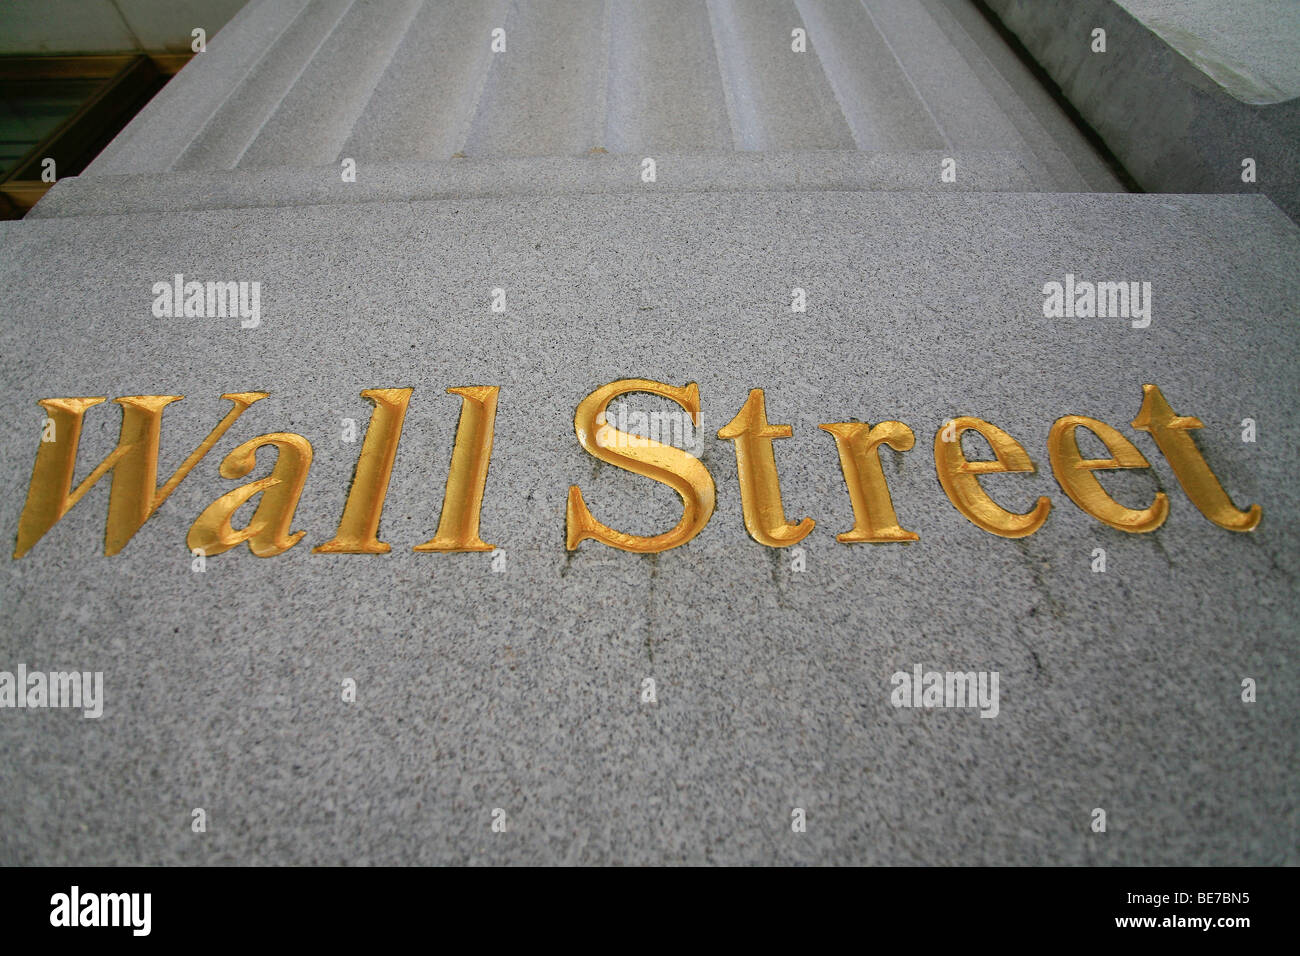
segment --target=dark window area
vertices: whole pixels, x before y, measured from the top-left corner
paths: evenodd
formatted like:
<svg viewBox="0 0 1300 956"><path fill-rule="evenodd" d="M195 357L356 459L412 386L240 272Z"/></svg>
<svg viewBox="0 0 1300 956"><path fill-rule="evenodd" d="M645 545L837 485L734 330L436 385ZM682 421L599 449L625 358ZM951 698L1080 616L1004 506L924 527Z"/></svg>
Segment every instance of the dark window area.
<svg viewBox="0 0 1300 956"><path fill-rule="evenodd" d="M0 57L0 218L21 218L53 184L45 173L52 159L55 178L78 175L187 60L184 56L109 55L91 56Z"/></svg>

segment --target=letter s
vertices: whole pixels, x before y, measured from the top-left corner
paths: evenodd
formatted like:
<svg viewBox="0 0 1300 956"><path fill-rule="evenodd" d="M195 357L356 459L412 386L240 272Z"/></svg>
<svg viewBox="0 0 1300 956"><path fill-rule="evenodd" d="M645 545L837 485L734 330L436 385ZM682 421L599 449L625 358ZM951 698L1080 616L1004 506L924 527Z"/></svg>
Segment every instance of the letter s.
<svg viewBox="0 0 1300 956"><path fill-rule="evenodd" d="M647 392L672 400L689 413L696 428L700 427L699 387L693 382L681 388L646 379L623 379L600 387L581 401L575 412L574 428L579 442L586 451L601 460L669 486L682 498L684 510L681 520L671 531L651 537L637 536L614 530L595 519L588 508L577 485L570 486L566 517L566 549L573 551L583 539L592 538L615 548L640 553L657 553L686 544L703 529L712 515L715 504L715 484L709 471L696 457L681 449L650 439L629 440L629 435L611 427L604 414L609 403L617 397L632 392ZM602 440L595 439L598 431L602 432Z"/></svg>

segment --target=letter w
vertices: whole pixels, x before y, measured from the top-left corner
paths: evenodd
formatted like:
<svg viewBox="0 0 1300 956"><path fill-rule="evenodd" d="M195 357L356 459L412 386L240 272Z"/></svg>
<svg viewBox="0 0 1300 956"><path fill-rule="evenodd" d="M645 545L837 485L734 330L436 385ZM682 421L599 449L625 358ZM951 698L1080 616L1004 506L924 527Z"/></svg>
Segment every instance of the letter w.
<svg viewBox="0 0 1300 956"><path fill-rule="evenodd" d="M55 424L55 441L40 443L24 509L20 518L14 559L22 558L108 471L113 471L105 538L105 555L116 555L251 404L268 396L266 392L247 392L222 395L235 405L162 487L156 485L162 411L183 396L127 396L115 400L123 409L118 445L73 491L72 486L83 419L86 410L107 400L103 397L46 399L38 401Z"/></svg>

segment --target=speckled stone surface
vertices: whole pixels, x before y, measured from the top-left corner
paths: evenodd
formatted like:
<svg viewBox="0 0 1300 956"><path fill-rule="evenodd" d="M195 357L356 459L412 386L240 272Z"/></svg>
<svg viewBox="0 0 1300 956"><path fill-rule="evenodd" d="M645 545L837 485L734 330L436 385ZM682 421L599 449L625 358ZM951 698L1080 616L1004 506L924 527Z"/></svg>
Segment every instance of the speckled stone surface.
<svg viewBox="0 0 1300 956"><path fill-rule="evenodd" d="M29 214L33 218L103 215L128 213L511 196L548 196L572 193L603 194L675 192L858 191L1056 191L1049 178L1030 169L1019 155L1004 151L971 151L951 156L945 151L880 152L813 150L787 153L654 153L654 181L642 179L644 157L593 155L581 158L473 160L357 165L355 180L344 181L339 167L275 167L251 170L71 177L56 184ZM943 163L950 157L955 163L956 181L943 182Z"/></svg>
<svg viewBox="0 0 1300 956"><path fill-rule="evenodd" d="M868 4L838 0L433 0L251 0L86 169L85 176L336 166L346 157L364 164L439 162L463 156L486 161L537 156L579 158L594 153L636 157L691 153L722 160L731 152L859 151L892 155L942 149L950 157L999 151L1017 155L1042 191L1108 191L1121 188L1113 170L969 0L875 0Z"/></svg>
<svg viewBox="0 0 1300 956"><path fill-rule="evenodd" d="M12 543L38 443L45 396L184 394L164 415L161 473L167 476L224 412L223 391L268 390L116 558L102 555L107 483L96 488L22 560L0 557L0 668L103 670L107 704L97 722L63 711L0 711L0 863L690 862L694 863L1296 863L1296 576L1300 566L1300 485L1296 481L1300 230L1264 197L776 192L482 198L24 220L0 230L0 529ZM662 531L680 514L671 491L594 461L575 443L572 410L597 385L630 375L699 386L718 511L694 542L658 557L620 553L591 542L564 552L565 488L576 481L601 520L635 533ZM184 539L199 511L237 483L218 476L219 459L243 439L282 429L308 436L316 455L294 523L306 540L276 559L230 551L194 574ZM932 439L947 418L981 415L1020 439L1040 470L985 482L1005 505L1023 510L1041 493L1055 504L1045 528L1021 542L986 535L954 510L935 479ZM1082 514L1052 480L1045 445L1051 422L1068 412L1100 417L1130 436L1154 468L1102 479L1130 506L1169 491L1172 515L1154 535L1126 536ZM367 419L362 388L415 387L380 529L390 556L314 556L309 549L333 536L360 445L339 442L341 418ZM481 531L507 555L497 574L488 554L413 554L436 525L460 401L443 390L475 383L502 387ZM765 388L769 420L795 428L776 448L787 516L816 518L799 573L790 554L758 546L743 529L733 447L713 437L755 387ZM883 458L901 524L922 536L913 546L842 546L852 515L832 440L817 424L858 419L908 422L918 445ZM1196 441L1236 502L1264 507L1256 533L1224 532L1196 512L1149 438L1130 429L1145 381L1159 384L1176 411L1204 421ZM1122 319L1043 319L1041 286L1066 275L1153 283L1153 321L1142 331ZM893 709L889 675L919 663L928 669L1000 672L1000 714ZM262 282L262 326L221 319L154 319L151 286L179 272L190 278ZM88 412L78 475L113 447L120 415L109 403ZM790 313L793 286L807 289L808 312ZM1107 833L1089 831L1092 808L1108 810ZM1258 681L1258 702L1240 702L1241 678ZM506 312L489 311L491 288L506 289ZM793 807L807 810L807 833L790 831ZM190 832L194 807L207 810L207 833ZM1257 420L1258 442L1243 443L1239 422ZM657 681L657 704L639 702L646 677ZM1107 573L1090 571L1096 547L1108 551ZM357 703L340 700L343 679L357 680ZM491 832L493 808L506 811L507 832Z"/></svg>
<svg viewBox="0 0 1300 956"><path fill-rule="evenodd" d="M1158 33L1174 47L1225 85L1244 81L1243 88L1257 94L1270 87L1279 100L1300 96L1300 5L1289 0L1234 0L1229 4L1208 0L1119 0L1122 6Z"/></svg>
<svg viewBox="0 0 1300 956"><path fill-rule="evenodd" d="M1278 60L1300 61L1296 4L1267 4L1253 0L1240 4L1213 4L1197 0L1180 5L1180 13L1161 0L983 0L1053 79L1072 104L1144 190L1171 193L1262 193L1300 222L1300 103L1290 69L1279 68ZM1093 51L1093 31L1105 31L1105 52ZM1273 35L1268 43L1252 43L1251 36L1270 28ZM1253 173L1244 179L1243 162L1253 160ZM954 8L963 0L944 0Z"/></svg>

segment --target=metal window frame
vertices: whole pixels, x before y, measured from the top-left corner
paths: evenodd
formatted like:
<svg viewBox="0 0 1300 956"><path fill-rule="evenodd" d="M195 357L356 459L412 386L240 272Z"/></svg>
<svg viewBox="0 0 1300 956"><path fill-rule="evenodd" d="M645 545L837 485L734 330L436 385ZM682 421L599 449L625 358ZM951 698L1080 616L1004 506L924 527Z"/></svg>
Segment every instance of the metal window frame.
<svg viewBox="0 0 1300 956"><path fill-rule="evenodd" d="M77 175L165 82L188 62L192 54L128 54L32 56L0 56L0 81L15 80L102 79L104 83L41 142L37 143L0 182L0 218L21 218L54 185L41 180L41 163L47 158L54 158L59 176Z"/></svg>

